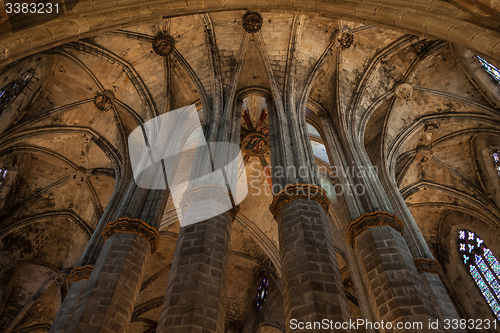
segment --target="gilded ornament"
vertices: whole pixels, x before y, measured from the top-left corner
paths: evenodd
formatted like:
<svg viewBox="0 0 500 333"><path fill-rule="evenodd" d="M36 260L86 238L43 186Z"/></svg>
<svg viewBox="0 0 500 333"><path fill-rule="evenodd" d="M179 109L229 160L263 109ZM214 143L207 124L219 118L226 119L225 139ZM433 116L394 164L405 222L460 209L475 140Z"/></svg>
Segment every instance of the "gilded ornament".
<svg viewBox="0 0 500 333"><path fill-rule="evenodd" d="M147 241L150 245L151 255L157 250L159 239L159 235L157 230L144 222L138 219L132 219L127 217L123 217L111 222L104 228L103 233L103 240L104 242L116 233L133 233L137 235Z"/></svg>
<svg viewBox="0 0 500 333"><path fill-rule="evenodd" d="M87 266L77 267L72 270L71 271L68 277L69 284L72 284L89 278L91 273L93 269L93 265L85 265Z"/></svg>
<svg viewBox="0 0 500 333"><path fill-rule="evenodd" d="M440 275L443 273L441 265L435 260L431 259L422 258L418 258L413 260L415 265L417 268L418 272L425 272Z"/></svg>
<svg viewBox="0 0 500 333"><path fill-rule="evenodd" d="M306 199L313 200L317 201L326 212L328 212L330 202L324 190L320 186L308 184L293 184L285 186L285 189L273 197L273 201L269 208L275 219L277 219L283 205L297 199Z"/></svg>

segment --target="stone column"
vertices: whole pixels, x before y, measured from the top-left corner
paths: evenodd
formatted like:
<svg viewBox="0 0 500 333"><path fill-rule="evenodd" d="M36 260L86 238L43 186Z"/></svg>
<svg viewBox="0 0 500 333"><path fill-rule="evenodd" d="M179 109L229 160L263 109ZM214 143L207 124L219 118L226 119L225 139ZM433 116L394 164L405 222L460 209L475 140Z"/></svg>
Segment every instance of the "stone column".
<svg viewBox="0 0 500 333"><path fill-rule="evenodd" d="M329 209L329 202L323 189L316 185L304 184L288 185L285 190L275 196L270 209L277 221L278 225L282 275L284 286L284 294L285 314L287 331L291 331L290 320L295 319L299 322L320 322L325 319L334 322L349 322L350 315L337 261L330 229L325 211ZM331 332L345 332L349 330L325 330ZM294 332L300 332L308 330L294 330Z"/></svg>
<svg viewBox="0 0 500 333"><path fill-rule="evenodd" d="M130 322L135 301L139 293L140 284L145 273L148 257L157 249L158 235L157 230L139 219L120 218L108 224L103 233L104 245L89 277L82 290L79 298L64 332L125 332Z"/></svg>
<svg viewBox="0 0 500 333"><path fill-rule="evenodd" d="M88 265L81 267L77 267L72 270L69 275L68 280L70 287L62 304L51 327L49 332L53 333L60 332L64 332L68 323L71 318L74 308L89 277L93 269L93 265Z"/></svg>
<svg viewBox="0 0 500 333"><path fill-rule="evenodd" d="M130 175L126 171L118 180L119 183L100 220L96 227L92 236L86 247L84 252L77 265L71 272L68 277L68 282L70 287L53 322L49 332L56 333L65 332L68 323L71 318L74 308L82 292L82 290L91 272L96 259L102 247L102 233L107 223L116 213L118 205L122 199L122 193L130 183Z"/></svg>
<svg viewBox="0 0 500 333"><path fill-rule="evenodd" d="M168 280L157 329L157 333L212 332L224 333L226 290L230 248L231 224L239 208L235 203L229 190L234 191L231 187L238 175L236 170L227 171L225 167L235 158L228 147L223 151L210 150L199 147L196 153L187 191L183 195L181 203L183 207L183 214L180 231ZM241 119L241 101L233 102L233 107L220 114L223 120L219 126L214 122L205 122L203 131L211 148L217 146L211 144L212 138L217 138L217 142L238 144L240 139ZM212 185L208 180L206 175L212 175L224 169L224 187L216 177ZM234 207L226 212L216 205L220 204L224 207ZM183 227L183 224L190 220L200 221ZM203 175L204 182L199 182ZM206 216L214 216L207 219Z"/></svg>
<svg viewBox="0 0 500 333"><path fill-rule="evenodd" d="M447 319L451 320L460 318L450 298L442 281L442 271L439 264L435 261L432 253L399 190L393 177L389 174L387 166L382 158L378 166L380 173L380 183L388 197L395 214L399 217L405 226L403 236L416 265L425 270L419 275L427 289L429 297L432 301L438 319L442 323ZM420 154L432 154L432 152L425 146L420 146ZM432 274L428 272L432 268L436 274ZM462 330L455 330L458 332L464 331ZM364 156L366 161L368 156Z"/></svg>
<svg viewBox="0 0 500 333"><path fill-rule="evenodd" d="M231 223L232 218L230 212L222 214L192 225L181 228L177 243L158 325L157 332L181 333L188 332L224 332L225 310L225 302L230 245Z"/></svg>
<svg viewBox="0 0 500 333"><path fill-rule="evenodd" d="M387 212L377 211L378 212L363 214L348 226L348 241L353 247L364 266L364 272L369 286L371 302L378 315L378 320L392 323L393 332L444 332L440 329L429 329L429 321L437 320L437 314L427 293L428 292L414 264L413 259L402 235L404 225L397 217ZM397 328L398 323L418 323L422 323L422 328L408 327Z"/></svg>
<svg viewBox="0 0 500 333"><path fill-rule="evenodd" d="M440 264L434 259L419 258L414 259L414 263L427 290L438 316L440 324L444 323L444 319L449 319L451 323L454 319L459 320L461 319L458 314L452 301L448 294L446 289L441 279L444 273L443 272ZM451 332L466 333L465 329L456 328L458 329L450 330L452 329L444 330L446 332Z"/></svg>
<svg viewBox="0 0 500 333"><path fill-rule="evenodd" d="M375 315L381 317L387 314L380 309L375 299L380 295L380 288L375 291L377 283L372 280L369 275L374 269L373 262L361 255L361 251L366 251L367 255L376 249L375 257L380 254L378 270L376 274L384 274L389 277L403 274L412 279L405 279L408 287L400 286L392 292L395 296L407 288L413 289L420 300L413 299L424 306L428 320L439 320L459 318L453 306L449 307L445 302L434 302L437 296L434 292L442 293L444 289L443 284L436 281L436 276L432 276L432 281L427 281L428 274L415 274L416 268L413 262L414 258L422 257L432 259L432 255L396 186L391 181L386 171L385 165L376 165L380 173L376 173L364 149L355 143L343 129L335 130L334 118L326 116L321 118L330 148L334 147L331 152L335 165L346 170L354 168L354 172L344 174L338 173L340 183L350 186L354 195L344 195L343 198L347 212L355 222L350 224L349 233L356 223L366 219L374 221L395 219L402 224L401 235L394 235L394 240L389 244L396 242L402 246L393 250L399 252L400 263L398 264L403 273L397 273L396 265L391 263L392 258L397 256L385 256L389 250L382 239L388 233L380 234L375 233L371 240L372 246L370 250L364 250L369 247L368 243L358 240L360 247L356 249L370 292L369 300L377 311ZM401 307L400 313L406 313L404 303L399 303L393 301L392 306ZM356 195L355 186L361 186L365 189L363 195ZM428 283L436 288L427 288ZM349 241L354 245L355 237ZM449 317L442 317L446 313ZM370 229L367 233L373 233ZM338 134L342 135L341 139Z"/></svg>
<svg viewBox="0 0 500 333"><path fill-rule="evenodd" d="M272 186L274 197L270 209L278 224L278 228L283 286L286 327L291 333L290 320L295 319L299 322L330 320L334 322L349 322L350 315L334 248L332 236L325 211L329 210L329 202L323 189L320 188L314 156L309 141L305 121L298 110L291 107L286 112L280 100L268 101L270 142L272 169ZM349 330L334 330L345 332Z"/></svg>
<svg viewBox="0 0 500 333"><path fill-rule="evenodd" d="M152 230L156 230L162 214L168 192L164 190L151 190L139 188L133 179L127 178L128 182L122 182L115 192L92 236L79 263L79 267L90 265L95 266L88 280L72 284L49 331L51 333L73 332L78 331L80 326L90 322L93 314L105 313L110 303L106 306L94 307L96 301L90 301L90 297L95 300L104 299L110 295L120 298L113 288L119 285L110 283L106 288L103 283L96 285L98 279L105 281L117 278L113 273L119 272L119 267L112 272L102 271L97 268L99 263L106 266L115 261L113 265L117 267L127 265L126 261L129 253L134 253L136 245L132 246L134 243L146 242L139 237L134 241L130 240L124 241L123 246L116 245L110 248L111 244L119 244L119 241L106 241L105 232L114 223L128 221L139 221ZM130 287L139 289L142 278L139 279L128 281ZM119 235L112 239L130 238L130 231L125 231L124 235ZM122 321L128 326L132 313L130 312L129 317ZM149 254L145 255L137 253L133 255L147 259ZM113 332L123 332L127 327L120 327ZM142 251L148 251L149 246L144 243ZM97 326L93 326L92 331L99 332ZM131 230L138 230L134 222ZM138 297L133 293L127 296ZM131 306L136 302L133 297ZM102 321L95 321L105 326ZM118 254L120 248L124 253ZM111 277L105 277L108 272Z"/></svg>

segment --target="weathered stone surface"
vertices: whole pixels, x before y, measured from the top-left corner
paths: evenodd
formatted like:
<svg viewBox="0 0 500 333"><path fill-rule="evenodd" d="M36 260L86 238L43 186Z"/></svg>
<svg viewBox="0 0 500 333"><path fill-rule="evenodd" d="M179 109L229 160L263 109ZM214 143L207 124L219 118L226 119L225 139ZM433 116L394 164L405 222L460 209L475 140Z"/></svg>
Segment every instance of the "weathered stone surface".
<svg viewBox="0 0 500 333"><path fill-rule="evenodd" d="M430 3L391 3L390 7L371 2L251 1L86 1L65 3L71 11L56 20L10 34L8 24L0 24L0 89L33 68L36 74L24 90L0 114L0 168L8 173L0 175L0 325L6 332L47 331L53 322L55 330L65 330L82 290L59 282L75 267L94 264L103 246L100 221L108 222L122 216L141 219L160 229L163 242L152 257L142 279L129 282L139 289L120 311L122 323L130 322L127 333L144 333L144 323L158 322L179 230L174 203L168 202L163 216L158 212L164 205L162 194L126 186L130 175L127 136L134 129L159 114L194 103L206 128L215 123L209 134L237 144L249 133L257 133L274 154L259 154L251 145L244 151L250 192L233 219L227 274L227 296L223 306L217 302L216 329L261 331L290 329L285 321L279 227L268 209L273 200L273 189L296 183L321 184L331 202L324 205L338 227L333 238L341 279L339 290L344 289L351 318L378 318L379 308L367 296L373 282L358 272L365 266L346 243L348 223L365 213L381 210L394 213L404 225L403 236L411 258L435 258L444 267L440 285L437 275L422 271L417 278L407 260L402 274L391 259L383 256L388 247L380 245L380 276L405 285L386 289L396 297L389 309L408 317L401 289L421 298L421 305L413 296L408 299L433 318L496 319L456 252L457 230L469 228L484 237L495 254L500 254L497 228L500 197L498 174L492 152L500 147L498 128L499 84L482 67L476 54L499 68L498 20L483 9L437 0ZM274 281L265 307L257 313L253 294L263 273ZM159 30L176 38L170 56L158 56L151 47ZM317 233L316 212L290 215L308 235ZM243 27L245 10L258 11L262 18L260 31L248 34ZM352 32L353 45L340 51L331 42L341 28ZM112 304L114 286L102 287L86 296ZM113 92L113 108L102 95L96 104L110 108L105 113L94 104L96 93ZM312 272L318 258L306 251L289 260L306 257ZM273 179L278 166L290 168L290 175ZM400 81L412 86L399 97L394 92ZM310 295L324 295L317 290L301 296L299 303L311 304ZM397 241L398 252L390 256L403 258L407 249ZM470 47L466 50L442 41L449 41ZM92 323L92 318L81 316L79 323ZM287 306L305 314L294 303ZM366 176L373 165L378 169ZM320 309L318 313L337 313Z"/></svg>
<svg viewBox="0 0 500 333"><path fill-rule="evenodd" d="M146 267L150 254L149 243L139 236L132 233L116 233L105 243L92 272L82 291L77 303L74 307L73 313L63 332L105 332L109 331L118 332L126 332L129 325L129 320L132 316L133 306L139 292L140 284L144 276Z"/></svg>
<svg viewBox="0 0 500 333"><path fill-rule="evenodd" d="M343 322L348 321L350 317L330 231L324 211L316 201L304 199L296 199L282 206L278 219L283 283L286 325L288 331L291 319L307 322L320 321L324 319L333 320L333 322Z"/></svg>
<svg viewBox="0 0 500 333"><path fill-rule="evenodd" d="M364 266L364 271L369 282L371 301L381 319L396 326L398 322L419 322L423 324L422 328L416 331L421 332L442 332L442 330L429 330L427 323L431 320L439 319L426 291L425 286L414 264L409 251L401 234L388 226L381 226L367 229L355 239L359 246L356 250ZM416 330L405 328L395 331L400 332L412 332Z"/></svg>
<svg viewBox="0 0 500 333"><path fill-rule="evenodd" d="M228 276L229 248L231 229L231 218L228 212L198 223L184 227L180 231L169 277L158 326L158 332L193 332L197 331L210 332L223 332L225 319L225 300Z"/></svg>

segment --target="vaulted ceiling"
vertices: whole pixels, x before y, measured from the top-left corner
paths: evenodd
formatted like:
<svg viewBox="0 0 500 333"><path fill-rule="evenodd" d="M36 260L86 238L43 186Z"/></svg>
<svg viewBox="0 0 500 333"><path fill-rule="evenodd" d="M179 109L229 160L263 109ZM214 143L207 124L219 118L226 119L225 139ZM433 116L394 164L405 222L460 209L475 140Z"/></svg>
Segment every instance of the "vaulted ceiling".
<svg viewBox="0 0 500 333"><path fill-rule="evenodd" d="M500 147L497 107L474 83L452 44L366 24L318 16L295 15L288 13L262 12L263 24L261 32L249 35L242 28L244 9L166 18L104 31L96 36L75 40L29 56L0 68L0 82L6 84L30 68L35 68L35 76L23 93L0 116L6 126L0 136L0 166L8 169L8 176L0 188L0 327L7 327L6 332L29 331L50 326L67 288L65 280L69 271L76 266L94 229L113 197L129 176L127 137L140 123L176 108L196 103L202 121L204 117L203 105L211 104L219 80L226 99L232 91L250 91L242 110L243 133L259 128L267 135L262 91L270 92L272 80L283 90L287 68L294 62L296 91L308 97L308 121L321 128L320 118L330 113L364 146L372 163L387 172L401 192L432 250L440 257L440 228L450 211L459 212L497 228L499 217L498 178L488 159L490 147ZM233 224L227 307L227 327L241 328L251 307L256 278L263 272L276 281L279 293L280 279L277 225L268 209L272 198L263 168L270 163L269 157L248 157L247 178L254 182ZM151 258L134 312L130 332L144 332L144 324L158 319L179 228L173 204L169 202L162 220L160 248ZM175 50L167 57L158 56L152 49L152 41L160 31L175 38ZM339 243L339 260L353 315L357 316L355 292ZM350 31L355 39L353 45L345 50L336 49L331 37L341 28ZM105 90L111 91L114 97L113 107L106 111L97 108L94 101L96 94ZM330 191L332 216L346 223L340 198ZM409 99L397 97L393 89L400 81L411 84L413 92ZM234 74L241 64L241 73Z"/></svg>

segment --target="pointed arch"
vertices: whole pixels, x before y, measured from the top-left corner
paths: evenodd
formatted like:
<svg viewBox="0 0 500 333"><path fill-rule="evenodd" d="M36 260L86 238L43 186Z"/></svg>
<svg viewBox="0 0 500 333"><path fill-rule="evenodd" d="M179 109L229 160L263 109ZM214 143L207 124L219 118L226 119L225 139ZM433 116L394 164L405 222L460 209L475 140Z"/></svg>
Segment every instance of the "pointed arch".
<svg viewBox="0 0 500 333"><path fill-rule="evenodd" d="M500 264L492 252L486 245L482 239L474 232L467 230L459 230L457 245L461 260L468 270L482 294L497 319L500 320Z"/></svg>

